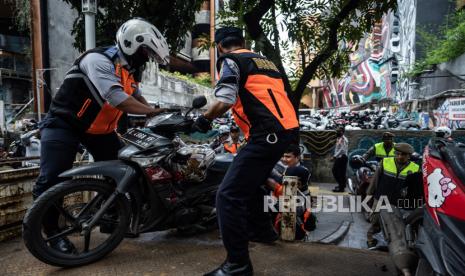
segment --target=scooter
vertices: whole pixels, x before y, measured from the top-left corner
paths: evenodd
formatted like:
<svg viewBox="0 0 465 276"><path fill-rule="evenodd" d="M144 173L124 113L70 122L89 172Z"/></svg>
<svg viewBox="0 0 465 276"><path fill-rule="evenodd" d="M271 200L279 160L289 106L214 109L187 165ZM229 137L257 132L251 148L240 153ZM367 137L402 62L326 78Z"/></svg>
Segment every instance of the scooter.
<svg viewBox="0 0 465 276"><path fill-rule="evenodd" d="M419 228L416 248L420 258L416 272L416 276L425 275L464 275L465 271L465 213L463 209L465 205L465 145L460 143L440 138L432 138L424 152L423 175L425 201L422 224Z"/></svg>

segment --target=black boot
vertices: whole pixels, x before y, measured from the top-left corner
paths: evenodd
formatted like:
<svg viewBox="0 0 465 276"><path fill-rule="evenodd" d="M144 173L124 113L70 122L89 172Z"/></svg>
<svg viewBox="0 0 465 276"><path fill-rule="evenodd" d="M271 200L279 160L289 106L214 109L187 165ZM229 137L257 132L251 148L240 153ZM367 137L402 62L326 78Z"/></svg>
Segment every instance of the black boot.
<svg viewBox="0 0 465 276"><path fill-rule="evenodd" d="M251 263L249 259L249 261L245 263L234 263L227 261L224 262L221 266L214 270L206 274L203 275L206 276L252 276L253 274L253 268Z"/></svg>

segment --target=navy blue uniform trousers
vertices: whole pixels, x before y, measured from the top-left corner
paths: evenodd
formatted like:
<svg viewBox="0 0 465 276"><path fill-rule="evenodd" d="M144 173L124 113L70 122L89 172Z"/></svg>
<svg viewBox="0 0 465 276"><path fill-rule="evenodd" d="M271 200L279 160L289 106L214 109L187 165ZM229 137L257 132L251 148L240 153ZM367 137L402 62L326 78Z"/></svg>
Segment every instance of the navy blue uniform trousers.
<svg viewBox="0 0 465 276"><path fill-rule="evenodd" d="M295 129L276 133L277 141L270 137L270 142L268 142L265 135L251 138L245 147L241 149L228 170L219 188L217 195L216 202L219 225L224 245L227 251L229 261L234 262L244 262L249 259L248 250L248 234L251 232L258 234L263 233L268 233L272 228L272 226L269 214L264 212L264 198L260 188L269 176L273 168L282 156L289 144L298 141L298 133Z"/></svg>
<svg viewBox="0 0 465 276"><path fill-rule="evenodd" d="M76 132L69 127L65 127L61 121L57 125L57 121L54 117L53 125L41 128L41 150L40 173L33 190L34 197L38 197L45 191L51 187L65 180L57 176L66 170L71 169L81 142L92 155L95 161L113 160L118 158L118 151L121 147L121 143L116 133L100 135L82 134Z"/></svg>
<svg viewBox="0 0 465 276"><path fill-rule="evenodd" d="M59 178L58 175L67 170L72 168L80 143L84 145L94 158L95 161L113 160L117 158L121 143L116 133L101 135L82 134L75 131L63 121L58 118L54 118L46 117L41 125L41 150L40 173L32 192L34 198L38 197L48 189L53 186L67 179ZM47 235L52 235L57 231L59 214L58 210L51 208L48 211L44 224L44 230Z"/></svg>

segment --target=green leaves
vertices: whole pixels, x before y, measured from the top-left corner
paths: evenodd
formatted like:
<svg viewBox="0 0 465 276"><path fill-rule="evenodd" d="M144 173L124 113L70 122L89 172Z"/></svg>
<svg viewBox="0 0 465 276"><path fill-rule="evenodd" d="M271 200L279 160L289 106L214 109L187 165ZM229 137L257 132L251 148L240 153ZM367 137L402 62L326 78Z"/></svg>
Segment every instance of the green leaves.
<svg viewBox="0 0 465 276"><path fill-rule="evenodd" d="M199 10L203 0L176 0L172 1L154 0L98 0L98 13L96 17L96 42L97 46L111 45L115 43L115 35L120 25L129 19L135 17L140 17L145 19L152 23L163 33L171 47L171 51L175 52L178 49L183 45L185 36L188 30L192 30L195 19L195 12ZM62 0L68 3L79 12L79 17L74 21L72 33L75 37L75 42L73 46L82 51L85 49L84 20L84 16L81 12L81 0Z"/></svg>
<svg viewBox="0 0 465 276"><path fill-rule="evenodd" d="M11 4L13 7L14 19L16 27L17 25L18 31L27 31L30 29L31 15L31 10L30 1L28 0L7 0L4 2Z"/></svg>
<svg viewBox="0 0 465 276"><path fill-rule="evenodd" d="M294 99L293 100L294 106L298 106L299 101L306 86L310 80L316 77L330 78L339 76L347 72L349 61L349 54L356 49L349 45L356 45L367 33L371 32L375 23L381 21L384 14L396 7L397 0L261 0L259 1L234 1L232 12L237 16L237 24L241 25L245 24L249 37L253 39L255 43L254 48L272 60L285 76L284 80L287 91L293 90ZM288 43L271 43L275 38L275 24L278 24L278 28L287 32ZM278 16L270 16L270 11L274 8ZM276 22L276 18L282 18L281 22ZM285 73L283 63L289 72Z"/></svg>
<svg viewBox="0 0 465 276"><path fill-rule="evenodd" d="M461 10L449 17L446 23L440 28L439 32L430 32L431 28L427 26L417 29L417 33L419 36L419 42L421 46L426 52L425 58L416 61L414 68L407 75L411 77L421 73L424 70L437 64L453 60L454 59L465 53L465 11Z"/></svg>

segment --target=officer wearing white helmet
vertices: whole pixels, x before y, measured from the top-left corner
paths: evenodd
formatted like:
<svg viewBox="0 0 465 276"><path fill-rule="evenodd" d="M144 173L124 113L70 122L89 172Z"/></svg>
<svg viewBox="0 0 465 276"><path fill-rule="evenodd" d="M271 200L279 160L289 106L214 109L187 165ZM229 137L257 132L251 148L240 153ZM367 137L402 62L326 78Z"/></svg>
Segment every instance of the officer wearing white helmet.
<svg viewBox="0 0 465 276"><path fill-rule="evenodd" d="M116 36L116 46L97 48L85 52L75 61L67 73L59 90L53 99L48 114L40 125L41 135L41 161L40 174L33 189L33 196L38 197L47 189L64 180L58 177L63 172L72 167L79 144L83 144L92 155L96 161L117 159L117 154L121 144L115 131L119 119L123 112L153 116L164 110L151 107L144 98L138 88L138 83L146 62L152 59L162 64L166 64L169 59L169 53L168 44L156 27L142 19L131 19L123 24L119 29ZM64 253L72 253L75 249L72 243L65 238L57 238L50 242L52 247ZM44 226L45 233L49 236L55 234L58 223L58 214L50 214L48 222Z"/></svg>

